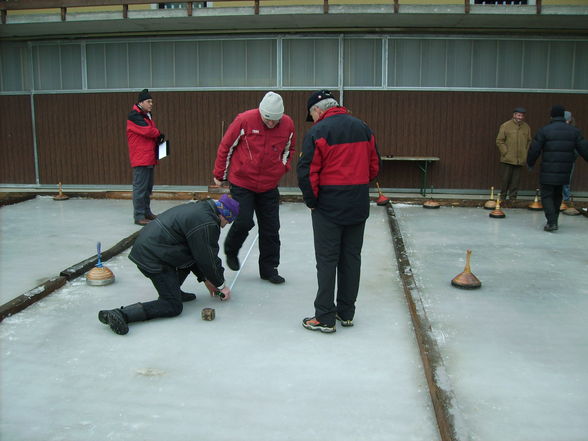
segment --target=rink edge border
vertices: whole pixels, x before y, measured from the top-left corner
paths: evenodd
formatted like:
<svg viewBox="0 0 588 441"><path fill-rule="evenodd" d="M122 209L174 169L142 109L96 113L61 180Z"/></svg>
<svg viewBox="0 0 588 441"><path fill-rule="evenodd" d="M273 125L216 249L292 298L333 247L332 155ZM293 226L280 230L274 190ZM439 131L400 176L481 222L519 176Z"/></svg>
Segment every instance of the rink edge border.
<svg viewBox="0 0 588 441"><path fill-rule="evenodd" d="M432 328L426 313L422 299L413 275L412 269L401 232L392 203L389 202L386 207L391 234L399 273L412 322L434 411L441 441L464 441L470 438L460 411L456 404L455 398L439 348L432 332Z"/></svg>

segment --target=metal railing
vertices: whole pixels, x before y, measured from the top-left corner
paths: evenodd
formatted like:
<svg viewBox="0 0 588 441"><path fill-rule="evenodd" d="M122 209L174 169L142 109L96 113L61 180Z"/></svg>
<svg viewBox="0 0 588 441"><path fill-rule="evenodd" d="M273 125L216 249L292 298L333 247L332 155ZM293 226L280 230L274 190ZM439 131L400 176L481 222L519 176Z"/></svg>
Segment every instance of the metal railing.
<svg viewBox="0 0 588 441"><path fill-rule="evenodd" d="M61 21L66 21L67 13L68 8L83 7L121 6L122 14L123 18L128 19L129 5L166 4L185 4L187 16L193 16L194 3L201 3L199 2L180 2L173 0L165 0L156 2L143 0L0 0L0 6L1 20L2 24L6 24L7 11L37 10L48 9L60 9ZM255 15L259 14L261 0L214 0L215 3L236 2L252 2ZM395 13L399 13L402 0L388 0ZM277 3L282 3L286 5L296 4L296 0L264 0L272 3L272 7ZM469 14L471 9L470 0L463 0L464 10L464 14ZM329 0L323 0L323 13L329 14ZM536 13L541 15L542 0L536 0ZM409 1L403 4L414 4Z"/></svg>

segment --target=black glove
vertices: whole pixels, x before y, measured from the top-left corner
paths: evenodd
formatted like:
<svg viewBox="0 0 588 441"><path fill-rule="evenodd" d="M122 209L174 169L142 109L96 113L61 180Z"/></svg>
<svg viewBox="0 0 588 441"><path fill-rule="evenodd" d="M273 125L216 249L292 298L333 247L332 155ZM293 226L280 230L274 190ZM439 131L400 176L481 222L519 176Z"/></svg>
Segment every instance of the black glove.
<svg viewBox="0 0 588 441"><path fill-rule="evenodd" d="M161 144L165 139L165 135L162 133L160 133L158 140L158 144Z"/></svg>

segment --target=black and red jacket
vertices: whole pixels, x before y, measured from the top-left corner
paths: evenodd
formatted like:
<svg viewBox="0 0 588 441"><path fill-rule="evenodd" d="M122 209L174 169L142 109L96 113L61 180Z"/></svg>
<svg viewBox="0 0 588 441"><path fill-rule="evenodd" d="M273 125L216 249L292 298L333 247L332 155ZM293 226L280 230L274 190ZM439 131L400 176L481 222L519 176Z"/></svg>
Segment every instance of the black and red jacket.
<svg viewBox="0 0 588 441"><path fill-rule="evenodd" d="M156 127L151 115L145 112L135 104L128 116L126 129L131 167L156 165L158 161L156 153L156 143L160 135L160 131Z"/></svg>
<svg viewBox="0 0 588 441"><path fill-rule="evenodd" d="M375 178L379 172L380 160L373 133L366 123L349 114L346 108L338 106L327 110L305 135L297 168L298 182L306 205L319 211L325 216L337 224L349 225L361 222L369 217L369 182Z"/></svg>

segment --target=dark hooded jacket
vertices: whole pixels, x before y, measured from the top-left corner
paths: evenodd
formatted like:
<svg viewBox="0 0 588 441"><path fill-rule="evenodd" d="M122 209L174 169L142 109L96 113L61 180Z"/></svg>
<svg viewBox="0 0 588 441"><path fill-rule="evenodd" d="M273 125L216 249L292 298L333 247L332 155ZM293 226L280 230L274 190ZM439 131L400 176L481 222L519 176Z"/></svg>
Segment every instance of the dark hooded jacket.
<svg viewBox="0 0 588 441"><path fill-rule="evenodd" d="M571 170L576 158L576 151L588 162L588 141L584 139L579 129L565 123L564 117L554 117L549 124L538 130L531 144L527 157L527 165L532 168L540 155L541 157L540 184L555 185L564 185L569 184Z"/></svg>
<svg viewBox="0 0 588 441"><path fill-rule="evenodd" d="M212 199L178 205L163 212L142 229L134 244L128 257L141 269L150 273L160 273L166 268L180 268L197 267L197 276L199 281L208 280L216 286L222 286L224 282L224 269L219 255L220 220L216 206Z"/></svg>

